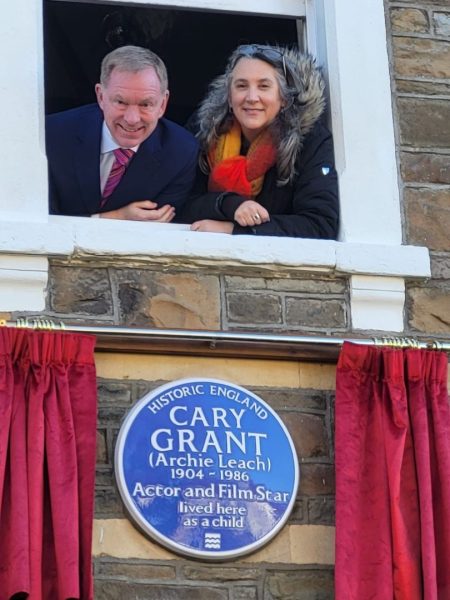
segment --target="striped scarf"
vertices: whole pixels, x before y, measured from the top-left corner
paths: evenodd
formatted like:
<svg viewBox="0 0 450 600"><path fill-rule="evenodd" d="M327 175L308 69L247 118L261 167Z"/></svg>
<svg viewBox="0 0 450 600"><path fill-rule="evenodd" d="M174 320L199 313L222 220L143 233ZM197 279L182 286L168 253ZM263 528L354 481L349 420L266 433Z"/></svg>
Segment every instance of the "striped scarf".
<svg viewBox="0 0 450 600"><path fill-rule="evenodd" d="M210 149L208 153L208 161L210 168L210 172L208 184L208 191L219 192L234 192L248 198L255 198L260 192L262 188L265 174L276 162L276 151L270 131L266 127L251 144L246 156L240 155L241 147L241 129L239 123L235 120L230 131L220 136L217 142Z"/></svg>

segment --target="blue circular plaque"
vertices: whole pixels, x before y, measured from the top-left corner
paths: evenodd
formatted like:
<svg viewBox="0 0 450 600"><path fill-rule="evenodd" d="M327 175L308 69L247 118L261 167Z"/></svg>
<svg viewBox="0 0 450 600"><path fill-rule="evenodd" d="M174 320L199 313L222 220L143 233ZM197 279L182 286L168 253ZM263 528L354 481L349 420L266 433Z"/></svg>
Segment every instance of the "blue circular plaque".
<svg viewBox="0 0 450 600"><path fill-rule="evenodd" d="M121 428L116 445L115 464L116 478L121 496L132 518L151 537L172 550L185 555L206 559L228 559L255 551L276 535L286 522L295 501L299 479L298 461L291 437L277 414L259 397L240 386L214 379L193 378L176 381L160 387L143 397L131 410Z"/></svg>

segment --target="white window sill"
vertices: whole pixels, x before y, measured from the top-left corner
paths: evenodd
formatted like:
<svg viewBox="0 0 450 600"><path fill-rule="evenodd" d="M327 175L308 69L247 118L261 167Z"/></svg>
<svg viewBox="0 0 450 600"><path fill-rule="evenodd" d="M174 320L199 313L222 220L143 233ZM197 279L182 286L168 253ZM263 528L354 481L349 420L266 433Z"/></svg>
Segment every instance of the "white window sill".
<svg viewBox="0 0 450 600"><path fill-rule="evenodd" d="M43 257L62 257L131 258L135 261L162 262L180 261L193 264L220 263L222 268L228 265L245 265L263 267L268 271L294 268L309 271L323 271L346 275L363 275L411 278L424 278L430 276L430 262L428 249L424 247L377 244L349 243L330 241L274 237L236 236L221 234L191 232L186 225L142 223L126 221L50 216L47 223L25 223L11 222L3 224L0 242L0 254L39 255Z"/></svg>
<svg viewBox="0 0 450 600"><path fill-rule="evenodd" d="M428 249L424 247L355 243L274 237L238 236L219 234L191 232L188 226L167 224L142 223L101 219L75 218L50 216L46 222L36 223L7 222L3 224L0 242L0 311L41 311L45 309L48 263L47 258L55 257L73 259L119 260L161 265L167 268L174 266L219 265L222 272L237 266L247 268L250 274L254 267L270 275L294 270L335 274L349 277L352 320L353 329L402 332L405 295L404 279L430 277L430 262Z"/></svg>

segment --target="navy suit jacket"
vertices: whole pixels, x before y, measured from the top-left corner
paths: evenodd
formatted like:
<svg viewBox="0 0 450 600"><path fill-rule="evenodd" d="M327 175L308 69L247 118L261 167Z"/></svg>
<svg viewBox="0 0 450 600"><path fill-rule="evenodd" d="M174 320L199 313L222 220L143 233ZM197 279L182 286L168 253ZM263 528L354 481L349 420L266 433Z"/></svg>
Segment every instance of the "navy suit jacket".
<svg viewBox="0 0 450 600"><path fill-rule="evenodd" d="M101 197L100 184L100 150L103 113L95 103L48 116L46 120L46 145L49 173L50 213L55 214L85 216L120 208L134 201L151 200L158 203L159 207L170 203L178 212L187 198L194 182L198 153L198 143L190 133L180 126L166 119L160 119L155 130L140 146L115 190L108 199L104 207L100 208Z"/></svg>

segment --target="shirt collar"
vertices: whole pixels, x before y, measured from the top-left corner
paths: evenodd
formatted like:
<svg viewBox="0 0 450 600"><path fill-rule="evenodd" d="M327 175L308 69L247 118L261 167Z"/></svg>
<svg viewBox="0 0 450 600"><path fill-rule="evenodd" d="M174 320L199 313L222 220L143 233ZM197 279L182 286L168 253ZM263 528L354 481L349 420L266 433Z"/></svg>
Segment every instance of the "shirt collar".
<svg viewBox="0 0 450 600"><path fill-rule="evenodd" d="M110 131L105 121L103 121L101 139L101 154L105 154L114 150L120 147L117 143L112 136ZM138 152L139 144L131 148L134 152Z"/></svg>

